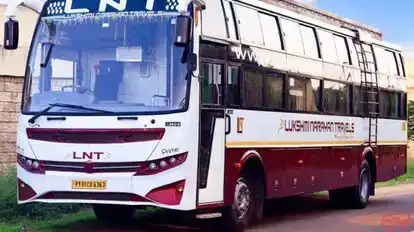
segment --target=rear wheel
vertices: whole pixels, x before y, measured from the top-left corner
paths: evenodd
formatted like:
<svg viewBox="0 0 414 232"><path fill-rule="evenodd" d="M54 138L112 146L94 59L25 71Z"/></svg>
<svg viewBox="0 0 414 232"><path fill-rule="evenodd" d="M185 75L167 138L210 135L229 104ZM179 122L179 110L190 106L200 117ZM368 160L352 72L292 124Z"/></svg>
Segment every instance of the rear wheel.
<svg viewBox="0 0 414 232"><path fill-rule="evenodd" d="M97 205L93 205L93 210L98 221L99 221L106 224L116 224L123 223L127 222L131 220L135 210L132 206L117 205L113 205L95 204Z"/></svg>
<svg viewBox="0 0 414 232"><path fill-rule="evenodd" d="M361 209L366 207L368 203L370 195L371 183L371 177L370 168L368 162L364 161L361 166L360 171L359 177L359 181L358 185L353 187L329 191L329 195L331 200L337 205L344 207L348 207Z"/></svg>

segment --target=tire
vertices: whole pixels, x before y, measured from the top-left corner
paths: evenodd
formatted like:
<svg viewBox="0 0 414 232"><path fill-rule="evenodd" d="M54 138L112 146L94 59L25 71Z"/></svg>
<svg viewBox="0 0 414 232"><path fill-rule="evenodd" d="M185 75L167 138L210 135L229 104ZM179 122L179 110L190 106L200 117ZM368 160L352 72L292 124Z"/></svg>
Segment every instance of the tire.
<svg viewBox="0 0 414 232"><path fill-rule="evenodd" d="M102 223L109 224L118 224L127 222L131 220L135 210L132 206L117 205L113 205L95 204L97 205L93 205L93 210L98 221Z"/></svg>
<svg viewBox="0 0 414 232"><path fill-rule="evenodd" d="M361 166L359 174L358 185L348 188L333 190L329 191L330 199L335 205L348 208L361 209L366 208L368 203L372 187L371 182L371 177L370 168L368 162L364 161Z"/></svg>
<svg viewBox="0 0 414 232"><path fill-rule="evenodd" d="M234 201L233 205L224 208L224 210L221 224L227 229L224 231L235 232L240 232L245 230L247 226L256 220L260 219L263 213L264 195L264 189L261 180L253 175L246 175L242 175L237 181L234 193Z"/></svg>

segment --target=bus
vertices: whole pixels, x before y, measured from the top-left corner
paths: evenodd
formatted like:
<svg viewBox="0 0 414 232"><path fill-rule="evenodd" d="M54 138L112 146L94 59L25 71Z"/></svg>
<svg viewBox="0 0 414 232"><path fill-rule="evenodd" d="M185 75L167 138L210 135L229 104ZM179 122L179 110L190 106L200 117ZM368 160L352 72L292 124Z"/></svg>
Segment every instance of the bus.
<svg viewBox="0 0 414 232"><path fill-rule="evenodd" d="M28 55L17 138L18 203L90 203L99 221L116 221L129 220L137 207L150 206L194 213L199 219L220 218L229 230L243 230L253 221L262 219L265 202L270 199L328 190L331 201L347 207L365 208L371 196L375 194L375 184L403 175L407 169L407 84L401 47L373 37L361 30L338 26L284 9L274 4L255 0L66 0L28 1L20 0L7 8L4 48L12 50L18 47L18 18L14 16L18 3L26 4L40 13Z"/></svg>

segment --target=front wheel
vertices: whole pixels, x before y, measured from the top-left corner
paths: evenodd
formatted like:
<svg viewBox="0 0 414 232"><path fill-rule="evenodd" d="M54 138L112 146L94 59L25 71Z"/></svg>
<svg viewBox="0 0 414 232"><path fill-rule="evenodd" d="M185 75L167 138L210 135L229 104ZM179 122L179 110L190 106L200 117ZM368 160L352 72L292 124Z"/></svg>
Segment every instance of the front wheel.
<svg viewBox="0 0 414 232"><path fill-rule="evenodd" d="M95 204L97 205L93 205L93 210L98 221L99 221L106 224L116 224L123 223L127 222L131 220L135 210L132 206L117 205L113 205Z"/></svg>
<svg viewBox="0 0 414 232"><path fill-rule="evenodd" d="M261 214L260 212L263 210L263 187L261 182L259 178L252 174L245 174L240 177L237 181L235 188L234 197L234 201L232 205L224 208L223 218L222 216L223 223L226 229L225 231L238 231L236 232L244 231L247 226L256 219L259 219Z"/></svg>

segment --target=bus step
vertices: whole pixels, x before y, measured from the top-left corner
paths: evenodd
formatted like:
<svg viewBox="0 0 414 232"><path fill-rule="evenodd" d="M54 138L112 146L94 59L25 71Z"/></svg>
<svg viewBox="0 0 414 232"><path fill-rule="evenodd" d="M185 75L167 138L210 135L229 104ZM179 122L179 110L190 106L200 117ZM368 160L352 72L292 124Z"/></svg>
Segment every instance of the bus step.
<svg viewBox="0 0 414 232"><path fill-rule="evenodd" d="M215 212L213 213L207 213L197 214L196 217L198 219L203 219L201 220L207 219L211 219L218 218L222 217L222 213Z"/></svg>

